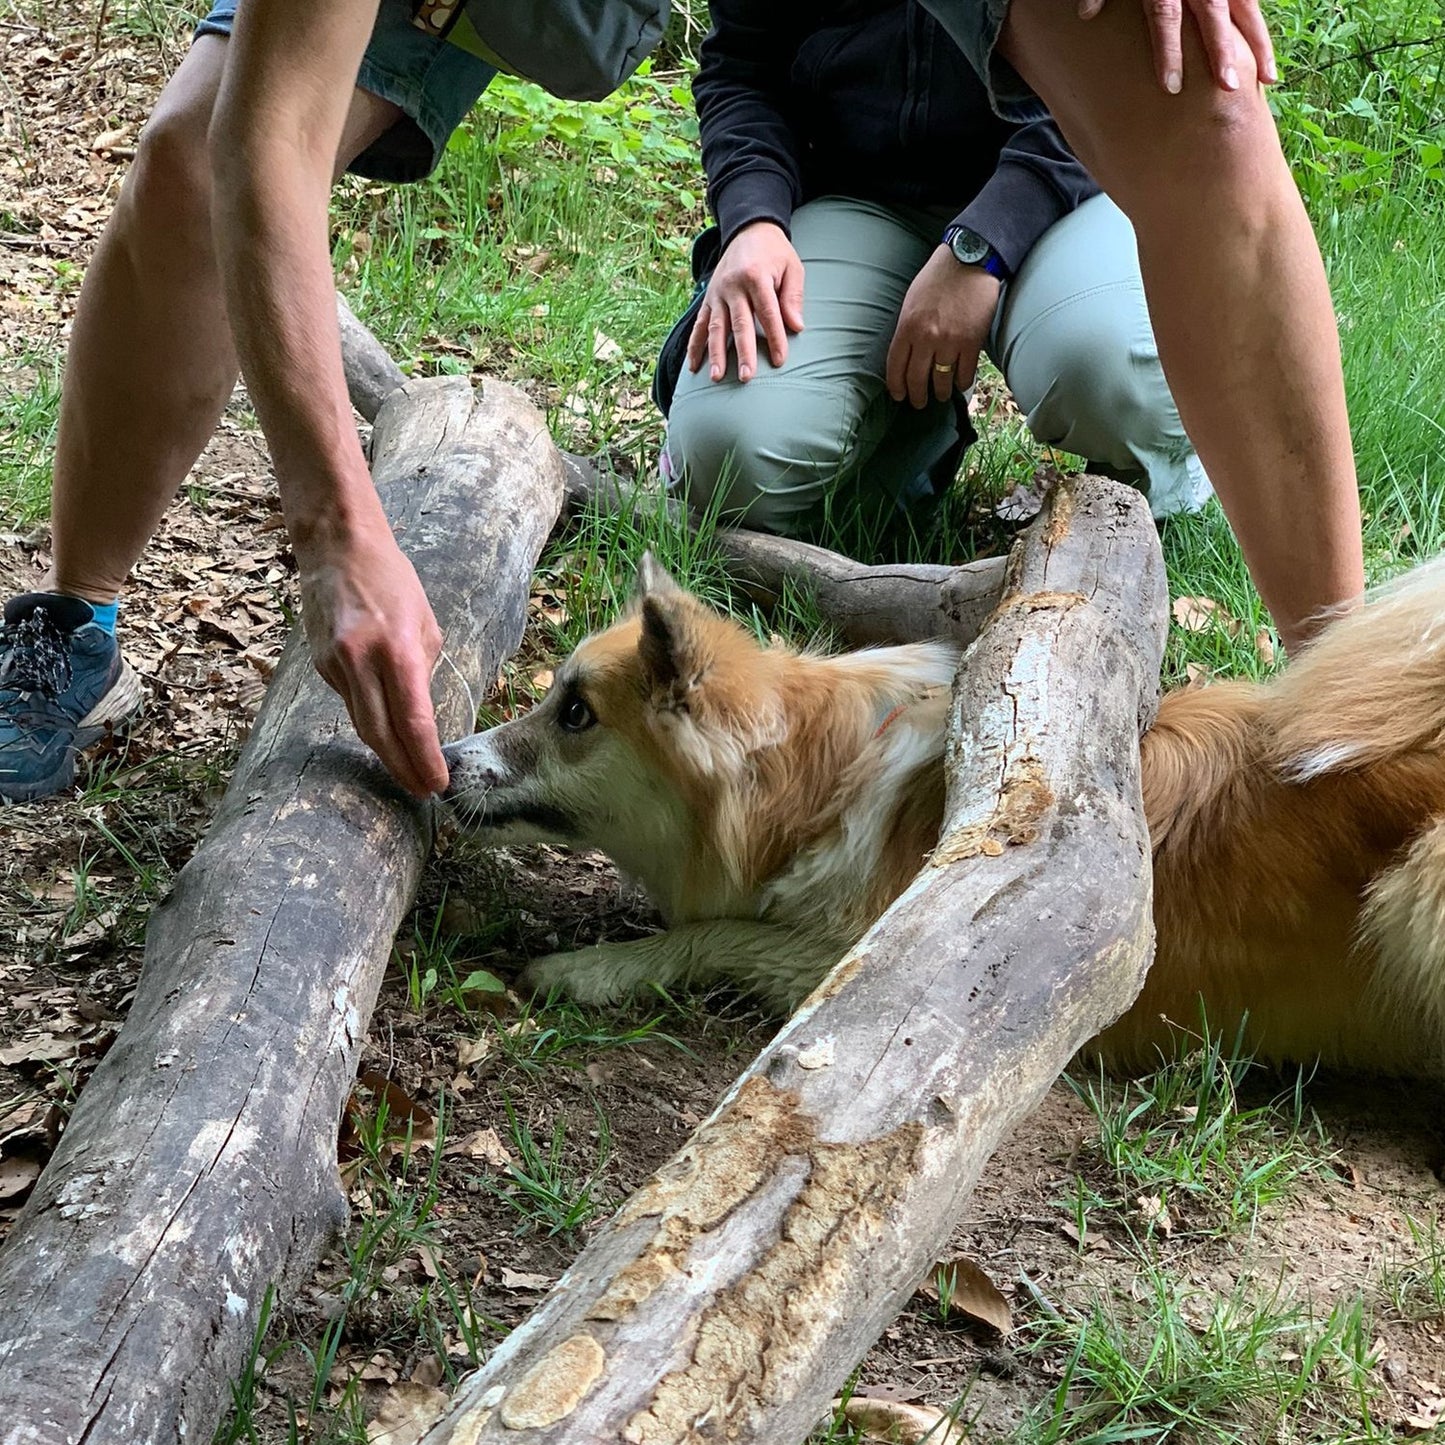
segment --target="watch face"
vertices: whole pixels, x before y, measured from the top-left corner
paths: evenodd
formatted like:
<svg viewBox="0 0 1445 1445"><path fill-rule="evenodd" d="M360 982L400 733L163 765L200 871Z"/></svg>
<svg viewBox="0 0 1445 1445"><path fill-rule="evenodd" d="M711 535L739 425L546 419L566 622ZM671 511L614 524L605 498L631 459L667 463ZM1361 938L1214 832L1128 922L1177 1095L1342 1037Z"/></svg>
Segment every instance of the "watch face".
<svg viewBox="0 0 1445 1445"><path fill-rule="evenodd" d="M974 265L982 263L986 258L990 249L989 243L979 235L964 227L957 227L952 231L949 243L954 256L961 264Z"/></svg>

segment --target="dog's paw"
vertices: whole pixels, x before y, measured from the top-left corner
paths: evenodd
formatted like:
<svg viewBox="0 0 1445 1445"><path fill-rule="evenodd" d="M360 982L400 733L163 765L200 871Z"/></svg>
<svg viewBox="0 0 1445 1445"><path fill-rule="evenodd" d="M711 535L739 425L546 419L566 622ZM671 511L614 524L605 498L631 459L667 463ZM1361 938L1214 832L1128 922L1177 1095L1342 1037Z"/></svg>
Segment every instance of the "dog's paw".
<svg viewBox="0 0 1445 1445"><path fill-rule="evenodd" d="M516 981L520 990L544 998L554 992L582 1004L595 1006L616 1003L630 990L616 975L616 969L608 958L604 947L596 946L569 952L546 955L529 963Z"/></svg>

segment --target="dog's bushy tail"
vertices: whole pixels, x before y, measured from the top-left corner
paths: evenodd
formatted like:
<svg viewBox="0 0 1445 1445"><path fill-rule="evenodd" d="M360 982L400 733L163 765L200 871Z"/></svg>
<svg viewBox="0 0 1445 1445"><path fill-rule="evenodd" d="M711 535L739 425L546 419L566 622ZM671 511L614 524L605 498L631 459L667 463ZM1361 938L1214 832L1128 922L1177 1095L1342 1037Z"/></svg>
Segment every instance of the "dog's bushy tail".
<svg viewBox="0 0 1445 1445"><path fill-rule="evenodd" d="M1364 606L1331 624L1269 687L1268 711L1274 764L1293 782L1353 771L1414 750L1445 748L1445 557L1407 573L1369 595Z"/></svg>
<svg viewBox="0 0 1445 1445"><path fill-rule="evenodd" d="M1360 935L1377 957L1376 987L1382 1003L1397 1019L1399 1039L1404 1042L1417 1037L1429 1040L1420 1063L1436 1076L1445 1073L1445 960L1441 957L1445 938L1445 821L1416 838L1400 860L1373 880L1367 892L1360 922Z"/></svg>

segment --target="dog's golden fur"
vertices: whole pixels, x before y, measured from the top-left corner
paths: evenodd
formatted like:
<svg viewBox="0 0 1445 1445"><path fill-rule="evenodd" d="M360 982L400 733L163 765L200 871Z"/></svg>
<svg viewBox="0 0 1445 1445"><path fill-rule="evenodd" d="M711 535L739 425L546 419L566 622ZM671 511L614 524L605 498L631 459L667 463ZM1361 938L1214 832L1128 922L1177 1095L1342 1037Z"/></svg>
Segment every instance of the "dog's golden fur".
<svg viewBox="0 0 1445 1445"><path fill-rule="evenodd" d="M906 886L936 840L942 816L944 739L954 650L942 642L823 658L765 646L645 564L637 606L615 626L585 641L560 672L547 701L525 718L452 747L453 803L465 826L499 841L538 837L603 848L649 889L671 931L633 944L598 946L534 963L527 981L601 1001L648 982L730 975L781 1007L794 1004ZM1139 1002L1098 1043L1119 1064L1146 1064L1205 1016L1262 1056L1406 1073L1445 1073L1445 562L1412 573L1333 626L1277 680L1185 689L1167 695L1142 750L1144 797L1154 854L1157 955Z"/></svg>

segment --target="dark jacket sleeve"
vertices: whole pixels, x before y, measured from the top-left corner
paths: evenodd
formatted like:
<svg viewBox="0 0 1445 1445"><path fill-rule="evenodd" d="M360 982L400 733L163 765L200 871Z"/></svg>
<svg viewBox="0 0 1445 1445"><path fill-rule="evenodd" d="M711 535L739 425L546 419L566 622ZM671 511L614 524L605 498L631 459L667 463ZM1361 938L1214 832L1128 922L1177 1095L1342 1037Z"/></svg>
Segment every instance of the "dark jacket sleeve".
<svg viewBox="0 0 1445 1445"><path fill-rule="evenodd" d="M699 65L693 84L709 204L722 232L725 247L740 228L754 221L768 219L790 232L791 216L801 196L801 172L797 138L788 116L791 65L798 38L798 12L812 9L793 0L716 0L710 7L712 28L701 46Z"/></svg>
<svg viewBox="0 0 1445 1445"><path fill-rule="evenodd" d="M1032 247L1049 227L1099 191L1097 184L1068 148L1053 119L1045 115L1020 127L1002 148L996 170L977 195L954 220L985 238L1001 257L1011 273L1016 273Z"/></svg>

